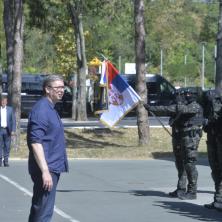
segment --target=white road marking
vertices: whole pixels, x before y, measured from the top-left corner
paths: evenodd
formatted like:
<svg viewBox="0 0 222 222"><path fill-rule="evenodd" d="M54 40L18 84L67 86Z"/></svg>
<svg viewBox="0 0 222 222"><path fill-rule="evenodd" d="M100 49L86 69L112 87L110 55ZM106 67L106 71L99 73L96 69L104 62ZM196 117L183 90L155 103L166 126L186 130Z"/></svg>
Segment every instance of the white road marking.
<svg viewBox="0 0 222 222"><path fill-rule="evenodd" d="M20 185L9 178L1 174L0 173L0 178L4 180L15 187L19 190L23 192L29 196L32 197L33 193L28 190ZM71 222L81 222L73 218L69 215L67 214L63 211L55 206L54 209L55 212L59 215L65 219L69 220Z"/></svg>

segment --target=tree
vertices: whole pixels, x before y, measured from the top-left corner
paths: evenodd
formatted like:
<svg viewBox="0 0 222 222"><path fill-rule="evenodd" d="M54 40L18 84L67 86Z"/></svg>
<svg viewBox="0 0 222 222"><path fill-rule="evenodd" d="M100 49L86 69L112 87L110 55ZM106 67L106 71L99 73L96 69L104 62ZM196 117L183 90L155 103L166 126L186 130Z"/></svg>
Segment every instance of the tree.
<svg viewBox="0 0 222 222"><path fill-rule="evenodd" d="M76 71L76 64L74 36L74 32L71 20L70 15L67 10L66 6L69 0L64 1L58 0L27 0L26 2L28 6L27 15L27 26L25 36L25 47L24 49L26 54L24 59L25 63L24 69L33 73L58 73L62 75L67 78ZM38 45L38 51L33 50L33 45Z"/></svg>
<svg viewBox="0 0 222 222"><path fill-rule="evenodd" d="M8 87L9 103L11 103L11 86L13 73L14 57L14 43L13 45L14 39L14 20L13 16L14 8L13 10L14 0L4 0L4 23L6 42L6 49L7 65L7 69Z"/></svg>
<svg viewBox="0 0 222 222"><path fill-rule="evenodd" d="M148 117L147 112L143 106L143 103L144 102L147 103L147 91L145 77L146 70L145 69L145 38L144 17L144 1L142 0L134 0L134 8L135 30L135 44L136 64L136 68L137 80L136 87L137 91L140 96L143 102L141 102L138 106L137 109L137 123L138 127L139 143L140 145L144 145L148 143L148 139L149 135L148 130Z"/></svg>
<svg viewBox="0 0 222 222"><path fill-rule="evenodd" d="M15 148L19 147L20 141L20 128L21 106L21 74L22 70L23 50L23 35L24 29L23 6L23 0L4 0L4 22L6 41L7 60L8 82L8 91L9 101L13 107L15 111L16 119L16 139Z"/></svg>
<svg viewBox="0 0 222 222"><path fill-rule="evenodd" d="M67 0L63 1L59 0L49 0L51 1L40 0L32 1L28 1L30 6L31 10L38 18L31 21L34 24L46 30L48 26L48 28L53 34L56 41L56 50L60 57L65 63L64 65L68 66L65 70L71 71L72 68L72 74L76 73L74 69L75 65L73 65L74 59L67 59L70 54L70 50L76 49L77 64L77 75L78 79L77 84L73 87L78 87L77 94L77 105L75 106L76 102L74 101L76 98L75 94L73 94L73 105L72 118L80 120L87 120L86 105L86 79L87 65L85 51L85 42L83 28L82 15L83 5L82 1L74 0ZM60 46L59 48L57 43L59 43L64 35L64 30L71 27L74 31L74 37L72 40L73 47L70 47L71 43L68 41L66 45L67 47L69 45L69 50L63 50ZM55 16L60 22L55 21ZM67 26L63 25L67 23ZM73 53L73 58L75 54ZM66 54L62 53L66 52ZM57 59L54 61L58 61ZM60 36L61 38L57 37ZM63 30L63 32L60 31Z"/></svg>
<svg viewBox="0 0 222 222"><path fill-rule="evenodd" d="M2 19L4 18L0 18L0 95L2 92L2 78L3 68L2 70L3 65L2 62L3 64L2 53L2 46L4 45L2 45L4 41L3 40L4 33L3 30L3 23ZM0 5L0 14L3 14L3 3L1 0Z"/></svg>
<svg viewBox="0 0 222 222"><path fill-rule="evenodd" d="M217 42L217 48L216 65L216 77L215 88L218 89L222 90L222 1L220 0L219 5L219 18L218 25Z"/></svg>
<svg viewBox="0 0 222 222"><path fill-rule="evenodd" d="M78 81L77 79L78 84L77 97L77 120L85 120L87 119L86 106L86 82L87 64L85 52L85 41L83 29L82 14L82 4L77 1L73 1L69 3L68 2L68 6L72 21L73 26L75 33L76 50L77 62L77 75ZM75 107L73 107L73 115L75 112ZM72 115L73 119L74 118L76 116ZM73 104L75 104L74 101Z"/></svg>

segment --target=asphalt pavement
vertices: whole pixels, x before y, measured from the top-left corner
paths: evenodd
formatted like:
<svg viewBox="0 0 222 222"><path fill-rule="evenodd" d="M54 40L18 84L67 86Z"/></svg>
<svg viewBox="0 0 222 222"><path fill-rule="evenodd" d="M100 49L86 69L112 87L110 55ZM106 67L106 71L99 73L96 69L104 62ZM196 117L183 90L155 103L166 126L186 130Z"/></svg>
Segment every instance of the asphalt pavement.
<svg viewBox="0 0 222 222"><path fill-rule="evenodd" d="M199 160L198 165L199 176L198 183L198 196L197 200L187 201L169 197L167 193L175 188L177 180L176 170L172 159L152 160L75 160L69 160L70 168L70 172L62 175L57 189L56 206L52 222L153 222L173 222L171 221L190 222L205 221L218 222L222 221L222 213L215 210L204 209L203 204L213 201L213 185L208 164L207 159L203 159ZM31 201L32 189L32 183L27 171L27 160L17 161L11 159L9 168L3 167L0 168L0 221L9 222L23 222L27 221Z"/></svg>
<svg viewBox="0 0 222 222"><path fill-rule="evenodd" d="M100 119L95 117L91 117L86 121L76 121L70 118L63 118L62 121L64 125L65 128L107 128L106 126L102 124L99 120ZM149 125L151 127L162 127L161 125L168 127L168 125L169 117L166 117L163 116L159 117L149 117L149 121L148 119ZM125 117L114 127L121 128L128 128L137 127L137 119L134 115L133 117ZM21 122L21 127L22 129L26 129L27 127L27 119L21 119L20 124Z"/></svg>

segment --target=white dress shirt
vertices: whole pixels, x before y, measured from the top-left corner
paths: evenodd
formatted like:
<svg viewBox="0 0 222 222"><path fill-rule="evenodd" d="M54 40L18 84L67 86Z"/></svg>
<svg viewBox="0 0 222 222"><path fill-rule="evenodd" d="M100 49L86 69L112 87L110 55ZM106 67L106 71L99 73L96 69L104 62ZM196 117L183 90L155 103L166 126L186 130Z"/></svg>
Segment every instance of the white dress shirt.
<svg viewBox="0 0 222 222"><path fill-rule="evenodd" d="M6 105L5 107L1 107L1 127L6 128L7 126L7 114Z"/></svg>

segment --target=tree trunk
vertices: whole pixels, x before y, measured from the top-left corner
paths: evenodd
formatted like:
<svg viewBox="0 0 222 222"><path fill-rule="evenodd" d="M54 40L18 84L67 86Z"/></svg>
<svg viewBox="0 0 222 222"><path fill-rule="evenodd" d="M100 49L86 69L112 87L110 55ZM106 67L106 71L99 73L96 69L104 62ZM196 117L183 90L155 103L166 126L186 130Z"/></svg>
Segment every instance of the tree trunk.
<svg viewBox="0 0 222 222"><path fill-rule="evenodd" d="M222 90L222 1L220 1L219 8L219 20L218 25L217 42L217 48L216 65L216 75L215 88L221 90Z"/></svg>
<svg viewBox="0 0 222 222"><path fill-rule="evenodd" d="M3 76L2 78L3 74L2 65L0 61L0 93L1 95L3 91L2 84L2 80Z"/></svg>
<svg viewBox="0 0 222 222"><path fill-rule="evenodd" d="M12 104L15 112L16 120L16 141L15 143L16 147L14 148L18 149L20 144L20 128L21 108L21 79L22 71L23 51L23 39L24 27L23 6L23 0L15 0L15 8L14 37L14 64L13 68L12 89Z"/></svg>
<svg viewBox="0 0 222 222"><path fill-rule="evenodd" d="M12 104L12 99L11 101L12 95L12 79L13 73L14 55L13 57L14 51L14 43L13 45L14 39L14 0L4 0L4 14L3 12L4 25L6 40L6 47L7 65L7 76L8 98L9 104Z"/></svg>
<svg viewBox="0 0 222 222"><path fill-rule="evenodd" d="M4 0L4 23L6 39L7 63L8 81L8 94L9 104L14 108L16 119L16 138L13 145L15 149L18 149L20 142L20 129L21 107L21 75L22 71L23 51L23 34L24 30L23 9L23 0Z"/></svg>
<svg viewBox="0 0 222 222"><path fill-rule="evenodd" d="M72 22L74 28L75 34L77 61L77 68L78 78L77 83L78 81L77 96L77 120L83 120L81 121L87 120L86 101L86 83L87 65L85 53L85 40L83 30L82 20L82 16L80 12L78 10L76 6L69 4L69 9L71 14ZM74 114L74 109L73 112Z"/></svg>
<svg viewBox="0 0 222 222"><path fill-rule="evenodd" d="M136 71L137 79L136 88L138 93L143 101L138 105L137 110L137 120L138 130L139 140L139 144L142 145L148 144L149 134L148 120L148 116L147 112L143 106L143 102L146 104L147 100L147 90L145 76L145 38L144 17L144 4L143 0L134 0L134 8L135 30L135 43L136 65Z"/></svg>

